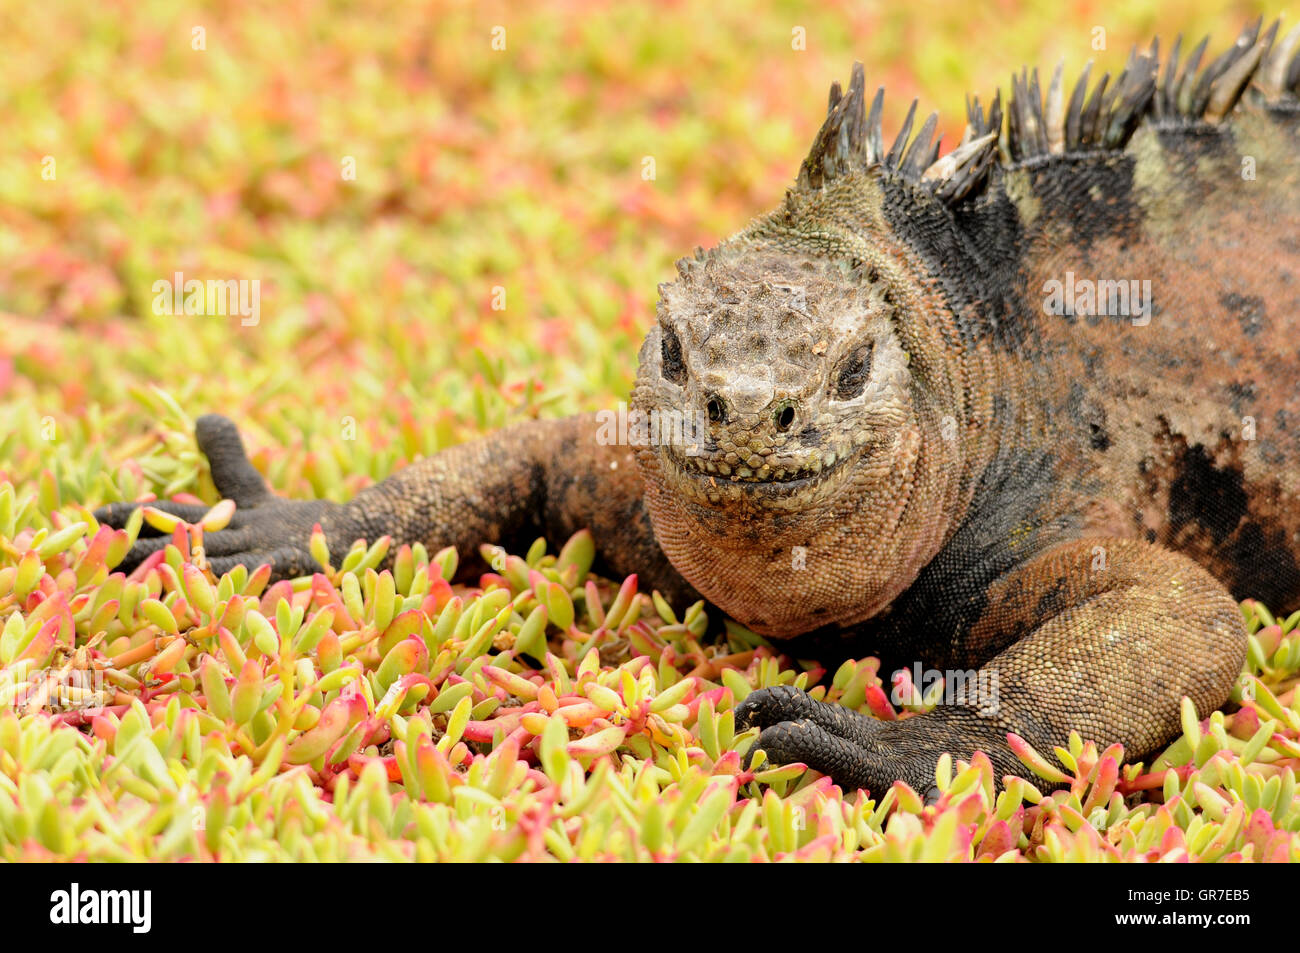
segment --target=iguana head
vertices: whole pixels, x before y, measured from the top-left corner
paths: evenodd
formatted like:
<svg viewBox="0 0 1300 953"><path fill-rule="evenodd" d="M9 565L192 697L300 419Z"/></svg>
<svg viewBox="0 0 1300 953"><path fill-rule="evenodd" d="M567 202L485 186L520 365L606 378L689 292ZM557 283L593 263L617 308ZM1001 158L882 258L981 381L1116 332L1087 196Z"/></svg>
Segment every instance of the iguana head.
<svg viewBox="0 0 1300 953"><path fill-rule="evenodd" d="M657 323L647 338L633 403L636 409L665 418L678 414L686 424L683 441L661 441L658 448L664 480L671 481L678 496L703 510L741 507L794 517L826 506L898 443L900 431L912 424L906 354L890 321L890 290L878 271L837 259L746 248L725 250L680 263L681 280L662 286Z"/></svg>
<svg viewBox="0 0 1300 953"><path fill-rule="evenodd" d="M768 222L679 265L680 279L662 287L656 322L644 342L632 405L643 416L685 420L684 440L663 439L638 451L657 540L679 571L708 599L764 635L788 635L829 624L857 621L877 612L908 585L942 541L958 472L956 443L944 444L941 405L951 391L943 380L937 388L909 352L908 318L932 306L933 289L893 252L855 235L853 252L829 240L812 245L794 233L776 235Z"/></svg>

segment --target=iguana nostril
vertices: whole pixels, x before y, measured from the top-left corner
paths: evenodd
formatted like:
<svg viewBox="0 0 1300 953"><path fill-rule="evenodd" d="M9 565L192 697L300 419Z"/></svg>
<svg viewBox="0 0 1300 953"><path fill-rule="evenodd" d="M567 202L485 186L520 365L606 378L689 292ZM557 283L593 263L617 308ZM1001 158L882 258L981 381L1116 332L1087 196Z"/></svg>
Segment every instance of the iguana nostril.
<svg viewBox="0 0 1300 953"><path fill-rule="evenodd" d="M708 398L706 402L706 411L709 421L713 423L719 423L723 421L725 417L725 407L721 399L715 395Z"/></svg>
<svg viewBox="0 0 1300 953"><path fill-rule="evenodd" d="M776 412L774 416L776 426L779 431L788 431L793 424L795 419L795 410L793 405L787 404Z"/></svg>

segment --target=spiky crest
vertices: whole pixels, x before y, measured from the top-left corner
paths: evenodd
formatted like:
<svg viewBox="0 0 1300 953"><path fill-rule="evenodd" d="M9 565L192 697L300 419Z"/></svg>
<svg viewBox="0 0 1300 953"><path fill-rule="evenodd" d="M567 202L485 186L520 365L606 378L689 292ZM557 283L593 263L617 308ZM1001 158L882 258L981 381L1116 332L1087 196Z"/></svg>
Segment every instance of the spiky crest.
<svg viewBox="0 0 1300 953"><path fill-rule="evenodd" d="M995 162L1005 167L1042 157L1091 151L1122 150L1144 121L1161 127L1221 124L1251 90L1251 101L1278 112L1300 112L1300 25L1290 31L1275 45L1280 19L1261 36L1262 18L1245 29L1230 48L1201 69L1208 37L1199 42L1180 69L1181 35L1176 39L1162 72L1158 37L1147 53L1132 52L1115 82L1104 73L1088 95L1092 62L1085 65L1067 103L1064 94L1063 63L1054 70L1044 103L1037 69L1012 76L1004 129L1000 91L994 98L986 118L978 97L967 99L967 125L959 145L940 158L940 140L931 143L939 116L932 112L914 138L910 138L917 107L914 100L891 147L885 152L881 124L884 88L878 88L867 110L863 64L855 62L846 94L837 81L830 89L827 117L799 171L797 190L814 190L850 173L878 169L926 188L941 201L952 205L984 188Z"/></svg>

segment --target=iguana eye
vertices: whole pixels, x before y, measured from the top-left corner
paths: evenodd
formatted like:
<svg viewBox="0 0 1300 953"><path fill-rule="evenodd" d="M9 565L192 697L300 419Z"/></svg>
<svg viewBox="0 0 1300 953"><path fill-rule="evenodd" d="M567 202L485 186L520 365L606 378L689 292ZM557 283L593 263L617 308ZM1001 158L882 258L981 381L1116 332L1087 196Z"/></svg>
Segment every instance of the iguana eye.
<svg viewBox="0 0 1300 953"><path fill-rule="evenodd" d="M868 343L858 347L843 360L840 366L834 388L835 398L839 400L849 400L861 395L869 376L871 364L872 345Z"/></svg>
<svg viewBox="0 0 1300 953"><path fill-rule="evenodd" d="M682 357L681 344L677 334L672 328L663 327L661 333L661 348L662 370L664 378L675 384L682 384L685 380L686 373Z"/></svg>

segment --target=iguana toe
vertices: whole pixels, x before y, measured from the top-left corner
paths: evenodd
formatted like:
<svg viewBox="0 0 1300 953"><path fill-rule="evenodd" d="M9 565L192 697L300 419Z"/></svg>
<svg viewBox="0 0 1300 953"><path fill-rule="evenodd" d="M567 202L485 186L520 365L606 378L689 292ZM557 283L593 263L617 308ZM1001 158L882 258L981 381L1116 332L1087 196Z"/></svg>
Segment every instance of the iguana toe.
<svg viewBox="0 0 1300 953"><path fill-rule="evenodd" d="M849 740L835 735L808 719L781 722L764 729L751 749L751 754L761 749L773 765L800 763L831 777L834 782L846 790L866 788L878 792L892 783L891 773L880 758Z"/></svg>
<svg viewBox="0 0 1300 953"><path fill-rule="evenodd" d="M810 717L819 703L812 699L806 692L791 686L781 685L756 690L747 696L735 709L737 729L744 730L755 726L763 728L782 722Z"/></svg>

